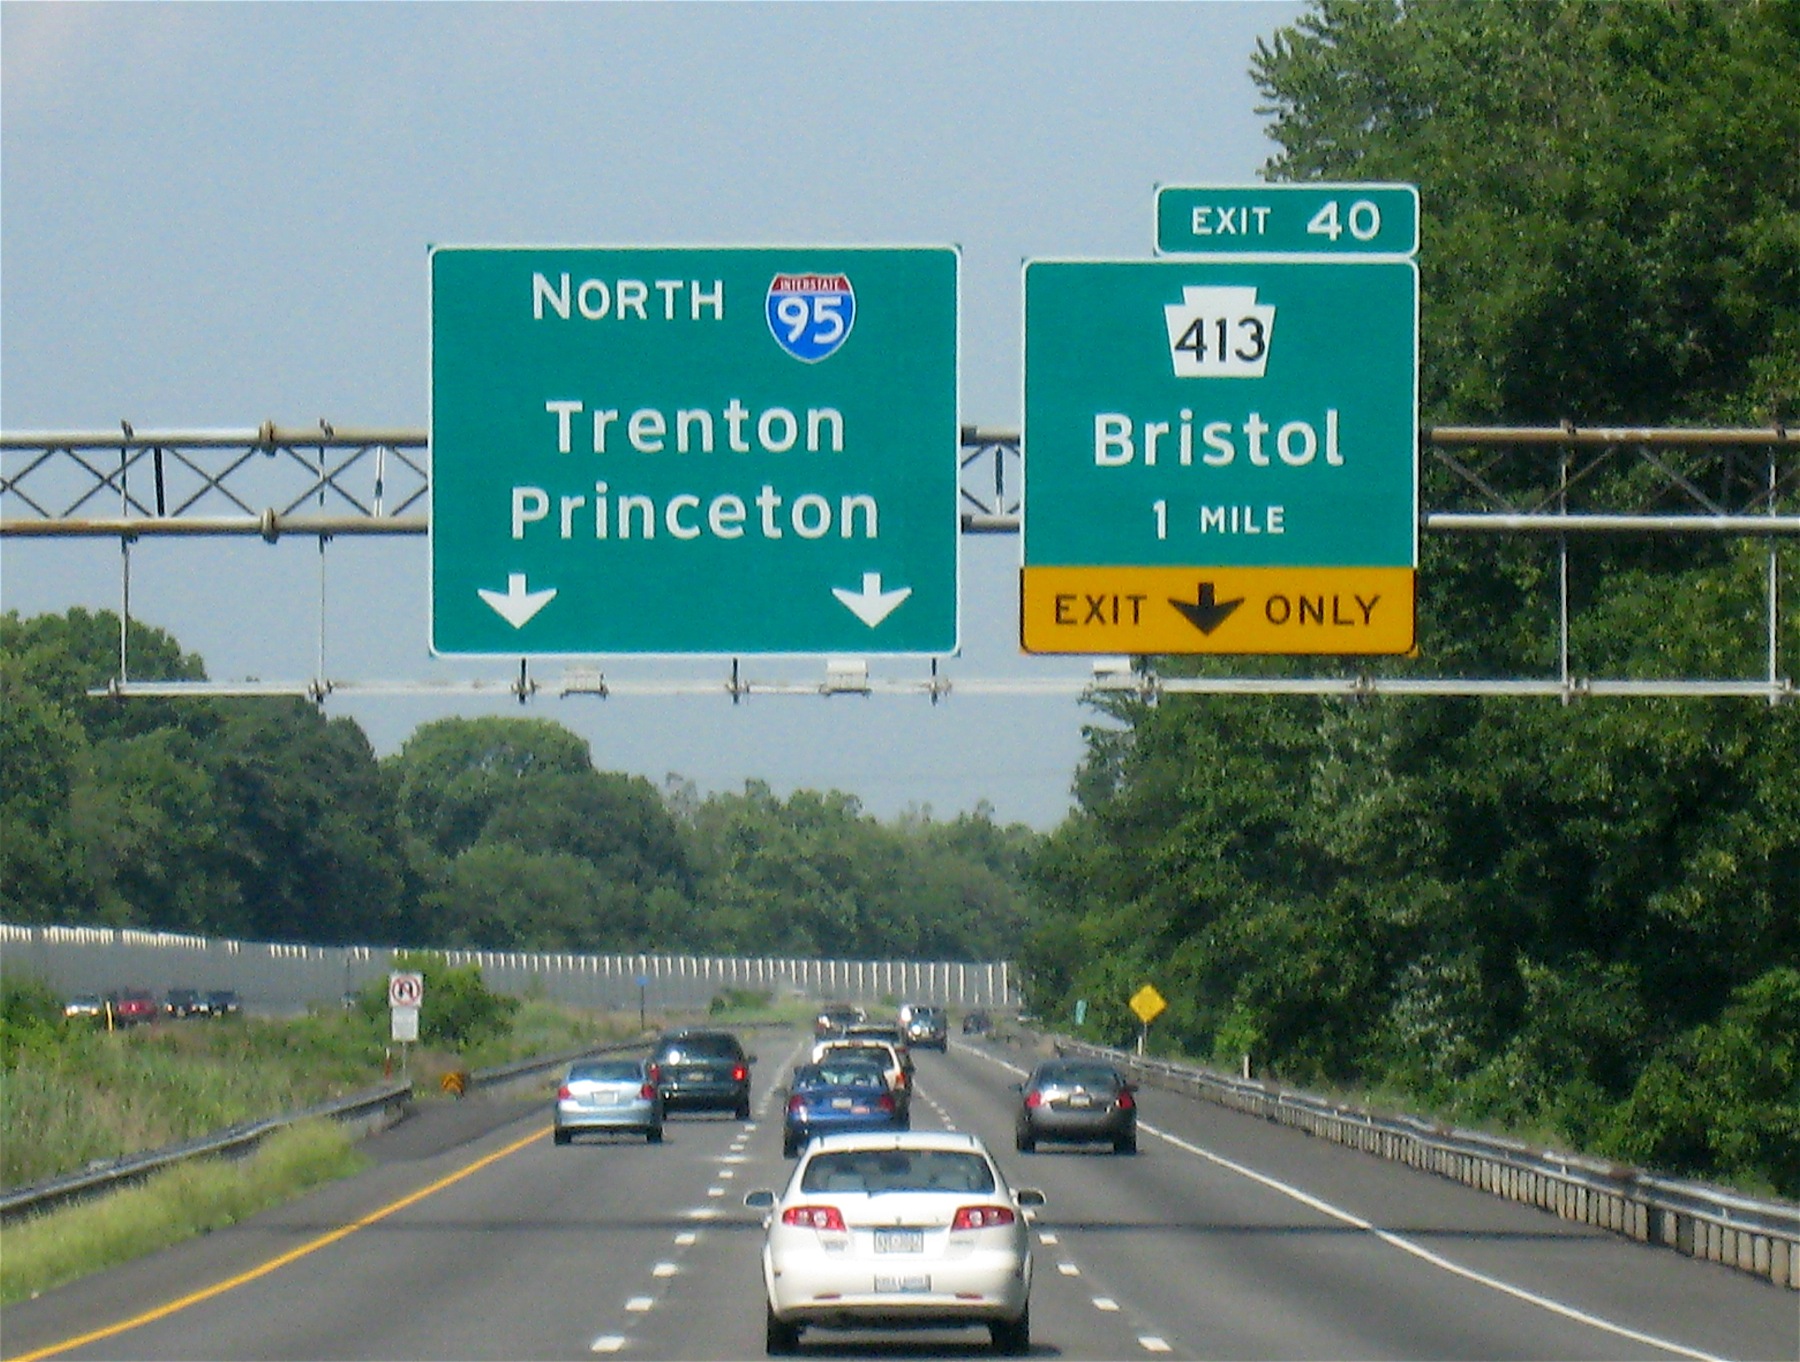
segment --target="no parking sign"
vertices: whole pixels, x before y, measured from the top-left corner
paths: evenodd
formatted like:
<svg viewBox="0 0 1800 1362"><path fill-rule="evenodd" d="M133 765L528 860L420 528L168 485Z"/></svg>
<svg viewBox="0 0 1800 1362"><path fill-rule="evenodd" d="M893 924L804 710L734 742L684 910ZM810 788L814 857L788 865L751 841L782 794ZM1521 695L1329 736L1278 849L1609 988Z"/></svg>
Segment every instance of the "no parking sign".
<svg viewBox="0 0 1800 1362"><path fill-rule="evenodd" d="M389 976L388 996L390 1008L390 1039L396 1042L417 1043L419 1032L419 1015L423 992L423 974L414 972L391 972Z"/></svg>
<svg viewBox="0 0 1800 1362"><path fill-rule="evenodd" d="M388 999L391 1008L411 1007L416 1008L422 1004L423 982L423 973L411 972L391 972L389 976Z"/></svg>

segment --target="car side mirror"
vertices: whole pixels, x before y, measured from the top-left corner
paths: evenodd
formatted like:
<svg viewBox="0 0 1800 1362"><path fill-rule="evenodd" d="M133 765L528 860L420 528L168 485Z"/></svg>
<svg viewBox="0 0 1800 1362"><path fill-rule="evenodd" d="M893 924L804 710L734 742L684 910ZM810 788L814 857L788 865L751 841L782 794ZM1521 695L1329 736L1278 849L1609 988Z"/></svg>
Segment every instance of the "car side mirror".
<svg viewBox="0 0 1800 1362"><path fill-rule="evenodd" d="M753 1053L746 1056L746 1063L752 1065L757 1064L757 1056Z"/></svg>
<svg viewBox="0 0 1800 1362"><path fill-rule="evenodd" d="M757 1189L749 1192L744 1196L744 1205L749 1208L767 1211L772 1209L776 1199L773 1191L765 1189Z"/></svg>
<svg viewBox="0 0 1800 1362"><path fill-rule="evenodd" d="M1046 1204L1047 1198L1042 1190L1035 1188L1023 1188L1015 1190L1015 1202L1023 1208L1033 1208L1040 1207Z"/></svg>

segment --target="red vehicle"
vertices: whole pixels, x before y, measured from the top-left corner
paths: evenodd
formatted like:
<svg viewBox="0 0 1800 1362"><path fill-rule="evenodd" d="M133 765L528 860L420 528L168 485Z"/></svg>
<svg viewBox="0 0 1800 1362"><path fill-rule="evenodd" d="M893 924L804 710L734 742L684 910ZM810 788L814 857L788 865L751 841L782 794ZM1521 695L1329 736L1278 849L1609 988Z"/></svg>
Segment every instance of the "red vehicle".
<svg viewBox="0 0 1800 1362"><path fill-rule="evenodd" d="M123 1027L154 1022L160 1014L160 1009L154 997L148 991L140 989L124 989L115 994L108 995L114 1025Z"/></svg>

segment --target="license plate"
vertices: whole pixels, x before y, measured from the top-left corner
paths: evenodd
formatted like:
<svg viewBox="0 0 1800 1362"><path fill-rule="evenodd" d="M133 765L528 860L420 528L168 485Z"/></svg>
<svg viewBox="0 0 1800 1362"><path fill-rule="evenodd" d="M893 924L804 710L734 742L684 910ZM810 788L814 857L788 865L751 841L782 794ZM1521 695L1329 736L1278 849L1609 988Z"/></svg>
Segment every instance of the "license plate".
<svg viewBox="0 0 1800 1362"><path fill-rule="evenodd" d="M597 1107L613 1107L619 1105L621 1101L620 1094L608 1091L604 1091L591 1095L590 1100L591 1104Z"/></svg>
<svg viewBox="0 0 1800 1362"><path fill-rule="evenodd" d="M928 1293L931 1288L929 1275L922 1274L912 1275L877 1275L874 1281L874 1290L878 1293Z"/></svg>
<svg viewBox="0 0 1800 1362"><path fill-rule="evenodd" d="M842 1097L832 1099L831 1105L834 1110L845 1111L853 1110L854 1104L853 1099Z"/></svg>
<svg viewBox="0 0 1800 1362"><path fill-rule="evenodd" d="M1067 1105L1072 1108L1084 1109L1092 1106L1092 1098L1086 1094L1074 1094L1067 1099Z"/></svg>
<svg viewBox="0 0 1800 1362"><path fill-rule="evenodd" d="M877 1229L874 1233L874 1250L878 1253L923 1253L923 1231L916 1229Z"/></svg>

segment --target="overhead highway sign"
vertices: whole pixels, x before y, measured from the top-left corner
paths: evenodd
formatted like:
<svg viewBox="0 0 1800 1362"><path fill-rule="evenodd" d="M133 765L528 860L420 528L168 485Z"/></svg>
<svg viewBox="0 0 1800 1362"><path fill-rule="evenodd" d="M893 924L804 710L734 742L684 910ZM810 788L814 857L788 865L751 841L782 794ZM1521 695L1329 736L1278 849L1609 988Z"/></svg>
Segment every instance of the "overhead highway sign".
<svg viewBox="0 0 1800 1362"><path fill-rule="evenodd" d="M958 257L954 248L793 247L722 248L438 247L431 252L431 645L435 653L491 656L616 654L943 654L958 647Z"/></svg>
<svg viewBox="0 0 1800 1362"><path fill-rule="evenodd" d="M1413 647L1417 525L1417 271L1412 260L1396 257L1320 260L1209 257L1126 261L1032 261L1026 265L1022 642L1029 652L1402 654Z"/></svg>

